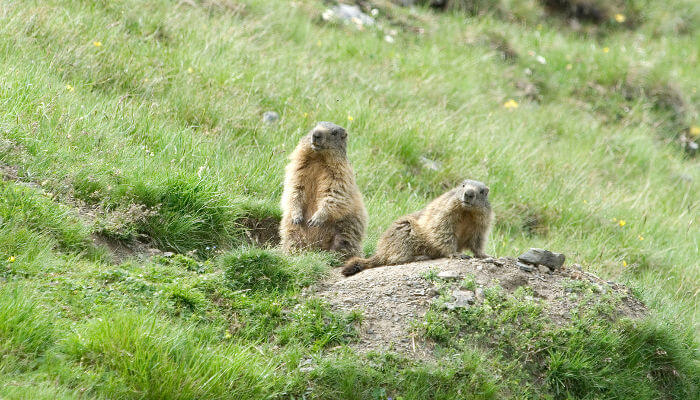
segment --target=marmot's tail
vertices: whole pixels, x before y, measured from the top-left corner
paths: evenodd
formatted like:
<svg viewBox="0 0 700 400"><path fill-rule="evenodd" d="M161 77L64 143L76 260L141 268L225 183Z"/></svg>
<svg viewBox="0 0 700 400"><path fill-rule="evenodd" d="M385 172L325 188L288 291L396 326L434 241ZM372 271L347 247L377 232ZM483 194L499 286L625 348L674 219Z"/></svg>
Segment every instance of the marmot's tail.
<svg viewBox="0 0 700 400"><path fill-rule="evenodd" d="M356 257L350 259L344 264L342 272L344 276L350 276L358 273L366 269L374 268L380 266L384 264L377 255L375 255L367 259Z"/></svg>

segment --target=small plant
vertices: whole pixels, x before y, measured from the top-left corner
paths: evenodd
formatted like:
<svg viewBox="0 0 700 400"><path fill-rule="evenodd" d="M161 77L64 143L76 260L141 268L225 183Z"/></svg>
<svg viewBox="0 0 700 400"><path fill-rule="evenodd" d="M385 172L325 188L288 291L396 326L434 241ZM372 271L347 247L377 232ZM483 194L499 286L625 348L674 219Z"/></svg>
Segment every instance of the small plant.
<svg viewBox="0 0 700 400"><path fill-rule="evenodd" d="M272 251L255 248L250 248L237 251L223 257L220 263L225 272L225 276L232 289L246 289L270 291L282 291L290 288L294 281L294 277L290 270L290 266L286 259L277 254Z"/></svg>
<svg viewBox="0 0 700 400"><path fill-rule="evenodd" d="M466 274L464 278L462 280L460 284L460 285L463 289L468 290L474 291L475 290L477 286L475 278L476 277L472 274Z"/></svg>

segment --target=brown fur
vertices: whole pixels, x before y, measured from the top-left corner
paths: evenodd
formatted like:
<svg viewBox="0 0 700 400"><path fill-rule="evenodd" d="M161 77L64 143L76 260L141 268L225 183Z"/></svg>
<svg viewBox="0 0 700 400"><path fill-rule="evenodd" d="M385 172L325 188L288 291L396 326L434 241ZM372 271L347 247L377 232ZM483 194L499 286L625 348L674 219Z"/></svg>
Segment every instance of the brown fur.
<svg viewBox="0 0 700 400"><path fill-rule="evenodd" d="M281 205L283 215L280 227L281 245L286 252L309 249L337 251L344 259L355 256L361 255L361 244L364 237L367 220L367 214L359 189L356 184L353 171L346 155L347 132L342 127L326 122L320 122L309 134L302 139L290 157L291 162L287 165Z"/></svg>
<svg viewBox="0 0 700 400"><path fill-rule="evenodd" d="M400 218L394 222L388 230L384 232L378 242L376 254L368 259L354 258L345 263L343 274L347 276L355 274L365 269L386 265L402 264L414 261L447 257L464 257L459 253L465 249L471 250L476 257L483 258L487 256L484 252L487 237L491 227L493 215L488 198L488 187L480 182L466 179L461 185L436 198L424 209Z"/></svg>

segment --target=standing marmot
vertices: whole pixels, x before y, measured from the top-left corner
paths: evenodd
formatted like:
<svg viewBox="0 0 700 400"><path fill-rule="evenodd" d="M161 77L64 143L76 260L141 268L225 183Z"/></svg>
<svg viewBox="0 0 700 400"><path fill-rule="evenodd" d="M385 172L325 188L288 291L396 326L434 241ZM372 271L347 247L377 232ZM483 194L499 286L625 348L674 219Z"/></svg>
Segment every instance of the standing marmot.
<svg viewBox="0 0 700 400"><path fill-rule="evenodd" d="M329 122L321 122L302 139L290 157L291 162L287 165L281 205L283 213L280 230L282 248L287 252L304 249L316 249L336 251L344 258L361 255L361 244L365 233L367 214L360 192L355 182L353 171L346 155L347 132L344 128Z"/></svg>
<svg viewBox="0 0 700 400"><path fill-rule="evenodd" d="M459 253L466 248L472 251L475 256L481 258L486 257L484 249L493 218L493 214L488 199L489 188L481 182L466 179L457 187L445 193L433 201L424 209L400 218L392 223L391 227L383 233L378 243L376 254L368 259L354 258L346 263L342 272L348 277L365 269L386 265L394 265L414 261L452 256L461 256Z"/></svg>

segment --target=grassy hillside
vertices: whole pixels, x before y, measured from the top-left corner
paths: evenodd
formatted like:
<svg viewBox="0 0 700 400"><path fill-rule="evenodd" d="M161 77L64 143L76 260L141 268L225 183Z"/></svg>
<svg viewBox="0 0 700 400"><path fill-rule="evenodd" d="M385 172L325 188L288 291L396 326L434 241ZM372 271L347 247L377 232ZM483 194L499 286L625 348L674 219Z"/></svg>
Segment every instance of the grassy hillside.
<svg viewBox="0 0 700 400"><path fill-rule="evenodd" d="M0 398L444 398L463 397L484 398L692 398L699 393L700 169L692 148L700 135L699 105L700 5L693 0L588 2L607 5L599 18L570 20L572 8L551 7L557 2L527 0L455 1L444 11L422 6L406 9L381 0L373 2L378 25L362 27L321 18L329 4L321 1L204 0L112 1L0 1L0 173ZM361 315L339 315L300 291L321 277L335 261L327 253L288 257L246 245L246 221L278 217L283 167L296 142L319 120L334 121L349 130L349 154L371 218L364 251L371 253L380 233L398 216L417 209L464 177L488 182L497 219L487 253L511 257L532 246L565 252L568 262L631 286L652 310L642 325L587 326L568 335L537 368L472 345L438 365L411 361L392 354L357 355L347 348ZM124 261L98 242L159 249L176 255ZM614 368L601 369L597 363L611 354L625 361ZM280 120L270 124L262 121L264 111L278 111ZM614 391L622 385L639 391Z"/></svg>

